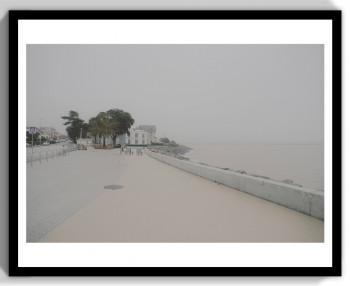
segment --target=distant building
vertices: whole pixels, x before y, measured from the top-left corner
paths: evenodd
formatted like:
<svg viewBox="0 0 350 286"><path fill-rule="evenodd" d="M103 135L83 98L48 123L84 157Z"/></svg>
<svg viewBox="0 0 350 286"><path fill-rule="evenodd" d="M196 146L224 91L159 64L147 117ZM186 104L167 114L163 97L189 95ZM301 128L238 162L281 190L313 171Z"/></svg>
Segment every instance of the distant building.
<svg viewBox="0 0 350 286"><path fill-rule="evenodd" d="M38 137L41 141L42 139L49 140L58 140L68 137L56 131L55 128L51 127L39 127L41 128L36 127L36 133L38 133ZM29 132L29 126L27 126L26 129L27 132Z"/></svg>
<svg viewBox="0 0 350 286"><path fill-rule="evenodd" d="M149 143L147 144L151 144L151 142L157 142L157 139L155 135L156 131L156 126L154 125L140 125L135 129L140 130L142 130L147 132L149 137Z"/></svg>
<svg viewBox="0 0 350 286"><path fill-rule="evenodd" d="M130 136L128 136L128 140L127 144L136 145L146 145L150 144L150 137L149 133L143 130L140 130L135 128L135 129L130 130Z"/></svg>
<svg viewBox="0 0 350 286"><path fill-rule="evenodd" d="M150 133L155 134L156 132L156 126L154 125L140 125L136 128L139 130L143 130Z"/></svg>
<svg viewBox="0 0 350 286"><path fill-rule="evenodd" d="M49 140L50 138L50 134L46 132L45 131L43 128L36 128L36 133L38 133L38 138L40 139L44 139L42 138ZM26 127L26 132L29 132L29 126Z"/></svg>
<svg viewBox="0 0 350 286"><path fill-rule="evenodd" d="M40 127L42 128L38 129L41 135L42 136L50 140L58 139L57 136L58 132L54 129L56 128L48 127Z"/></svg>
<svg viewBox="0 0 350 286"><path fill-rule="evenodd" d="M153 125L142 125L137 127L130 130L130 135L125 134L118 136L116 140L116 144L121 144L140 145L150 145L152 141L153 142L156 142L155 131L156 133L156 127Z"/></svg>

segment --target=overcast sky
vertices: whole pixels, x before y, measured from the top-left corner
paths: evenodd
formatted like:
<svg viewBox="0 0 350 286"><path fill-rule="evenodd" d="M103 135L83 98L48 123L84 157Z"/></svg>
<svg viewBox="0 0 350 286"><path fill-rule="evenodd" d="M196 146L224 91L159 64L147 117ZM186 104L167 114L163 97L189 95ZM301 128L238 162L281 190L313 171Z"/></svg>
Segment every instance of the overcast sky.
<svg viewBox="0 0 350 286"><path fill-rule="evenodd" d="M238 143L323 143L324 130L324 76L323 45L27 45L27 126L48 126L64 131L62 116L73 110L78 112L83 120L87 121L101 111L116 108L129 112L135 120L135 126L143 124L157 125L157 138L165 136L179 143L225 144Z"/></svg>

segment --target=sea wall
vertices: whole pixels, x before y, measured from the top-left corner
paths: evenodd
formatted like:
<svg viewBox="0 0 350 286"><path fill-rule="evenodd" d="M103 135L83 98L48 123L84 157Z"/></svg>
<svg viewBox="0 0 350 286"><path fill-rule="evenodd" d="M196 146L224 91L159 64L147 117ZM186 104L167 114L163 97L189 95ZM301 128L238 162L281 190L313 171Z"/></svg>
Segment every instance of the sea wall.
<svg viewBox="0 0 350 286"><path fill-rule="evenodd" d="M145 152L151 157L168 164L204 178L224 185L269 201L317 218L324 220L324 194L323 192L292 185L274 180L256 177L250 175L244 174L229 170L225 170L218 168L186 160L183 160L157 153L146 149Z"/></svg>

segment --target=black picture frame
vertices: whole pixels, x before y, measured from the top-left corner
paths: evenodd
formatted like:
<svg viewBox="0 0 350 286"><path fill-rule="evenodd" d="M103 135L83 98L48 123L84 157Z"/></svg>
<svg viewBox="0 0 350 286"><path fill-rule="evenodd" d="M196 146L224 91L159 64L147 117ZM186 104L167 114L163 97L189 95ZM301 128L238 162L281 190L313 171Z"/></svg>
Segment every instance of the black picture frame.
<svg viewBox="0 0 350 286"><path fill-rule="evenodd" d="M186 19L197 20L203 19L248 20L328 20L332 21L332 107L333 114L332 123L333 131L332 138L333 166L332 170L333 182L333 193L332 204L333 208L332 219L332 267L193 267L124 267L120 268L110 267L19 267L18 262L18 183L20 179L18 175L18 146L14 143L9 144L12 158L9 163L10 177L9 204L10 208L9 213L9 276L147 276L341 276L341 247L342 243L341 236L341 170L341 11L330 10L326 11L206 11L100 11L16 11L9 11L9 108L10 120L9 137L13 143L18 137L18 21L23 20L104 20L132 19L143 20L152 19L156 20L165 19L182 20Z"/></svg>

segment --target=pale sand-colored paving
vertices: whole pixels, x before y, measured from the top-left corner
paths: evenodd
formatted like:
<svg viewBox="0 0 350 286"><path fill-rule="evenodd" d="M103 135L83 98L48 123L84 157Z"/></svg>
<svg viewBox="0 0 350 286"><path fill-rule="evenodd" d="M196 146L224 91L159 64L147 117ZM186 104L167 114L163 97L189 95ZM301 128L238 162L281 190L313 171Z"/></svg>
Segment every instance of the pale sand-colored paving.
<svg viewBox="0 0 350 286"><path fill-rule="evenodd" d="M115 185L122 185L122 189L107 190L42 238L39 242L324 242L324 222L320 220L224 186L188 173L144 155L127 157L128 166L120 178L115 180Z"/></svg>

